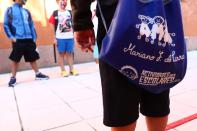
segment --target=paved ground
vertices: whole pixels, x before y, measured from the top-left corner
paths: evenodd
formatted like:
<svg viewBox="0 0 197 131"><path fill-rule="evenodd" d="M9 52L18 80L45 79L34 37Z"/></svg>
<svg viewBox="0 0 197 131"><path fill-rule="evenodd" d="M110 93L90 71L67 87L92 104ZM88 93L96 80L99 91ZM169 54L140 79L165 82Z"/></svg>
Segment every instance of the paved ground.
<svg viewBox="0 0 197 131"><path fill-rule="evenodd" d="M80 72L80 76L72 76L65 78L61 78L59 75L59 68L57 67L41 69L42 72L47 74L51 77L50 80L38 81L34 81L34 75L33 71L27 71L19 72L17 76L18 84L13 88L8 88L7 84L10 74L0 74L0 131L76 131L109 131L109 128L102 125L102 103L100 79L98 71L98 66L94 62L92 63L80 64L75 66ZM197 77L197 51L188 52L188 68L186 76L182 82L172 89L171 94L171 112L169 122L169 124L172 123L172 129L169 131L197 131L197 83L196 85ZM137 131L146 131L145 122L143 116L140 116L137 126ZM175 127L176 124L180 126Z"/></svg>

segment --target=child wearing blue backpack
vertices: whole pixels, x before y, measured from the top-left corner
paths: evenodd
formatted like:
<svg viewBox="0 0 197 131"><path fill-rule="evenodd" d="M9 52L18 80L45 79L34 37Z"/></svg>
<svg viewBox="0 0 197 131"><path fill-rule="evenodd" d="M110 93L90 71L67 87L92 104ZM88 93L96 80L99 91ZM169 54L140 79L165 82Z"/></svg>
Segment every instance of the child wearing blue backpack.
<svg viewBox="0 0 197 131"><path fill-rule="evenodd" d="M103 116L103 121L104 125L111 127L111 131L135 131L137 121L139 117L139 112L145 116L147 127L147 131L165 131L167 124L168 120L168 116L170 112L170 100L169 96L170 90L169 88L159 93L155 94L143 89L138 86L131 83L125 75L124 75L118 70L113 67L106 61L99 59L99 64L102 87L103 103L103 109L104 107ZM130 20L138 20L140 17L145 22L140 25L144 28L139 29L139 25L132 26L138 31L139 35L138 40L147 40L144 42L144 46L152 46L156 38L155 34L147 29L149 22L149 17L147 17L147 22L139 13L139 18L137 18L139 9L151 4L150 2L163 2L163 6L177 6L176 12L169 12L172 14L177 14L177 10L180 15L179 0L113 0L96 0L101 4L97 4L98 28L97 37L97 42L100 53L104 43L102 43L104 38L108 32L105 30L111 31L112 34L108 35L109 43L115 39L109 39L112 35L120 33L122 36L122 30L116 32L112 32L117 28L110 28L112 30L108 30L110 26L112 24L119 24L119 27L124 27L123 23L126 23ZM88 50L94 43L95 37L94 35L93 24L91 20L91 14L90 5L93 0L71 0L71 4L73 12L73 25L76 44L81 45L81 50ZM164 42L158 44L161 48L165 48L165 46L174 46L168 34L167 28L165 28L165 32L166 36L161 34L164 31L159 31L160 28L164 29L163 27L158 25L157 29L154 28L153 31L157 30L156 31L156 35L160 34L162 37L162 42L164 36ZM123 3L128 7L132 7L133 11L129 11L122 15L125 19L118 19L119 23L113 19L116 9L121 10L126 10L127 7L122 8L116 5L119 5ZM114 61L118 61L123 57L119 57L119 53L109 57ZM153 13L152 8L151 11L143 10L142 13L146 12L147 13ZM138 4L126 4L123 2L134 2ZM132 16L127 19L125 18L133 12ZM135 49L134 48L124 49L132 51ZM128 34L131 38L136 36ZM171 61L166 59L165 63ZM130 72L124 72L129 75L130 75ZM161 22L159 19L155 22ZM152 41L148 41L150 37ZM180 42L176 45L179 46ZM174 7L169 9L175 9ZM172 38L174 35L172 32ZM151 42L148 44L145 42ZM167 42L170 45L166 45ZM110 48L106 48L107 51ZM134 51L135 55L137 53ZM100 8L101 11L98 10ZM120 24L122 21L122 25ZM132 63L136 64L135 62Z"/></svg>
<svg viewBox="0 0 197 131"><path fill-rule="evenodd" d="M23 8L23 4L24 6L28 0L13 0L14 2L12 6L8 8L5 14L4 21L4 30L7 36L11 42L12 44L12 51L9 57L12 63L12 75L8 84L9 87L13 87L17 83L16 79L16 75L20 60L24 55L25 62L29 62L31 66L35 73L35 79L49 79L49 77L48 76L41 73L38 68L37 63L36 61L40 58L38 53L36 50L36 41L37 37L36 32L32 18L30 13L28 9Z"/></svg>

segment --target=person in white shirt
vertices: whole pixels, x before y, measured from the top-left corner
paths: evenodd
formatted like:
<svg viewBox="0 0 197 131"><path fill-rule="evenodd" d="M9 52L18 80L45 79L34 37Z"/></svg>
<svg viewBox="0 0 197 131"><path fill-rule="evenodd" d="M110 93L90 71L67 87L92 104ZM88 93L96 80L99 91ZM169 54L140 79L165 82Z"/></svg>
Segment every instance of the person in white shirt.
<svg viewBox="0 0 197 131"><path fill-rule="evenodd" d="M73 58L74 48L73 32L72 25L72 16L71 11L66 9L67 4L67 0L56 0L59 6L59 9L54 11L49 20L49 23L53 24L55 33L55 42L54 42L57 46L59 54L59 64L61 68L61 76L66 77L70 75L78 75L78 71L73 68L73 62L74 56ZM65 70L64 63L64 59L65 57L69 66L69 73Z"/></svg>

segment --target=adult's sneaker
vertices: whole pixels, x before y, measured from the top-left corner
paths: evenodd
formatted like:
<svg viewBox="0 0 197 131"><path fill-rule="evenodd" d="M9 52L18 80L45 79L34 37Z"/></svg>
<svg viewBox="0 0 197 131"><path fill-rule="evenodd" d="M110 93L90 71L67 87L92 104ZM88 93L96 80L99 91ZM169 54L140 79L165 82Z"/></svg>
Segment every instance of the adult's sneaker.
<svg viewBox="0 0 197 131"><path fill-rule="evenodd" d="M15 77L11 77L9 82L8 85L10 87L14 87L16 84L16 78Z"/></svg>
<svg viewBox="0 0 197 131"><path fill-rule="evenodd" d="M49 79L49 76L47 76L43 74L41 72L37 74L36 73L36 78L34 79L39 80L45 80Z"/></svg>

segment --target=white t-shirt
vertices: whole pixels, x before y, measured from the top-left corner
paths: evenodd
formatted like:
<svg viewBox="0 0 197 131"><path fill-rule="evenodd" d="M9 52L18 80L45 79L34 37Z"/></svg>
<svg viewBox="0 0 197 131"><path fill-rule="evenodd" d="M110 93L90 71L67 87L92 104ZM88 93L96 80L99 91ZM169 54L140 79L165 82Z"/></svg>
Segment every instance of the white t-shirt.
<svg viewBox="0 0 197 131"><path fill-rule="evenodd" d="M72 20L70 12L67 10L65 11L58 11L58 23L56 33L56 38L61 39L69 39L73 38L73 33L72 24Z"/></svg>

